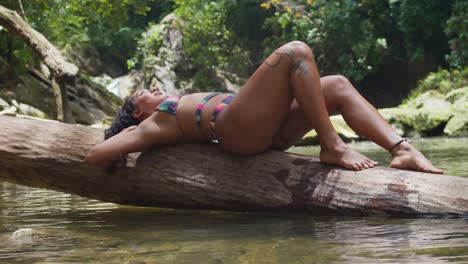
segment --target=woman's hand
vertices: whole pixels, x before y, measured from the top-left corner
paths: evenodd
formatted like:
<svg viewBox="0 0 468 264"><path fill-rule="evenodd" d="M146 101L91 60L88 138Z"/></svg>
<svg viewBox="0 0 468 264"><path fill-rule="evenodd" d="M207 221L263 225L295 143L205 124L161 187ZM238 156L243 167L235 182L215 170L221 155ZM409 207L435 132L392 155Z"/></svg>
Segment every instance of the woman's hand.
<svg viewBox="0 0 468 264"><path fill-rule="evenodd" d="M132 126L123 130L118 134L98 144L90 149L84 161L89 165L106 167L112 164L112 162L129 153L140 152L157 145L175 143L177 140L177 135L174 131L173 127L165 125L160 125L153 120L145 120L137 126Z"/></svg>
<svg viewBox="0 0 468 264"><path fill-rule="evenodd" d="M114 161L98 161L95 151L103 142L95 146L89 151L84 160L87 164L95 166L101 166L106 167L110 165ZM120 137L136 129L139 126L129 126L121 131L117 134L114 136L120 135ZM126 155L122 155L121 154L120 159L125 156Z"/></svg>

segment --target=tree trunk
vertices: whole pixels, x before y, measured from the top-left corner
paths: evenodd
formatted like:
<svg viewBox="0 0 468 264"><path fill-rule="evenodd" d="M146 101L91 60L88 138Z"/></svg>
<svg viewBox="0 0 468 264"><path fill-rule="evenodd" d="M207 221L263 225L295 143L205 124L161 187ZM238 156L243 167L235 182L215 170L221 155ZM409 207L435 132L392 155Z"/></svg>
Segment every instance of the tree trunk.
<svg viewBox="0 0 468 264"><path fill-rule="evenodd" d="M54 90L54 94L56 94L56 101L61 101L61 108L56 110L58 113L63 112L64 122L70 123L74 123L68 103L65 83L73 82L77 75L78 69L75 65L66 61L59 50L46 39L43 35L32 28L19 16L17 12L8 9L0 5L0 25L2 25L9 30L8 31L24 40L39 56L44 62L50 70L52 77L56 82L60 89Z"/></svg>
<svg viewBox="0 0 468 264"><path fill-rule="evenodd" d="M0 116L0 179L29 186L46 188L76 194L105 201L123 204L192 209L204 209L250 211L314 211L325 209L348 213L396 215L468 215L468 178L406 171L380 167L357 172L319 163L316 158L276 151L270 151L254 156L239 156L227 154L214 144L188 144L158 148L137 157L130 157L130 165L107 170L88 166L82 162L88 150L93 144L102 141L103 135L102 129L51 122Z"/></svg>
<svg viewBox="0 0 468 264"><path fill-rule="evenodd" d="M57 115L56 119L59 121L63 122L64 120L64 115L62 97L62 93L60 87L54 79L52 78L51 82L51 86L54 94L55 100L55 104L57 109Z"/></svg>

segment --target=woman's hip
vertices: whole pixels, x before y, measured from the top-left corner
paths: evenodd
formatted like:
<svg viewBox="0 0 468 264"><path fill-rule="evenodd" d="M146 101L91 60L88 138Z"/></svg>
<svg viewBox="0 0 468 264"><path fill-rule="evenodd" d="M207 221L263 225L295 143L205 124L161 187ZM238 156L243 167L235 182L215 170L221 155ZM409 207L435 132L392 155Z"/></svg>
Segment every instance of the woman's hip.
<svg viewBox="0 0 468 264"><path fill-rule="evenodd" d="M228 152L245 155L261 153L267 150L272 146L273 140L273 134L255 130L255 128L246 126L230 117L228 109L226 109L220 113L216 122L216 126L215 131L218 142L223 149Z"/></svg>

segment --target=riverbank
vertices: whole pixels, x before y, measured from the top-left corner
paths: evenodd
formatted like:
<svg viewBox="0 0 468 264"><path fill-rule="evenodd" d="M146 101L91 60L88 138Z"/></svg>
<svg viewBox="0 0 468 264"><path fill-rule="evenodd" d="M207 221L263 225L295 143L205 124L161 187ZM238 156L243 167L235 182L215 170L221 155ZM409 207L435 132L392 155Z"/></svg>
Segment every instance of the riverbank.
<svg viewBox="0 0 468 264"><path fill-rule="evenodd" d="M464 87L452 90L445 95L435 90L431 90L427 91L397 107L380 109L378 111L397 132L400 136L405 137L415 138L439 136L456 137L464 137L468 136L468 117L465 110L468 109L468 87ZM330 116L333 125L341 137L347 142L364 140L349 127L341 115ZM304 136L302 140L296 144L298 146L318 144L318 138L314 129Z"/></svg>

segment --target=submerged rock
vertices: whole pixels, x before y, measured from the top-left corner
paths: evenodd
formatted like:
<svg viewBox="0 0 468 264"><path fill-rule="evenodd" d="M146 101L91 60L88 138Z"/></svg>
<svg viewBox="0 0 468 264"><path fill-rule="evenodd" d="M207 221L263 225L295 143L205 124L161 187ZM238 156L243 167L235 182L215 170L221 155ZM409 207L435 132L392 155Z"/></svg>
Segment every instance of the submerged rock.
<svg viewBox="0 0 468 264"><path fill-rule="evenodd" d="M29 244L33 243L38 236L37 232L36 232L31 228L20 228L12 233L8 238L9 242L13 243L17 245Z"/></svg>
<svg viewBox="0 0 468 264"><path fill-rule="evenodd" d="M4 236L0 236L1 242L0 247L5 250L14 252L19 249L17 248L26 249L30 248L34 249L38 246L45 247L57 248L57 245L64 244L74 244L76 240L76 236L69 233L65 231L59 231L52 229L21 228L10 234L5 234Z"/></svg>

